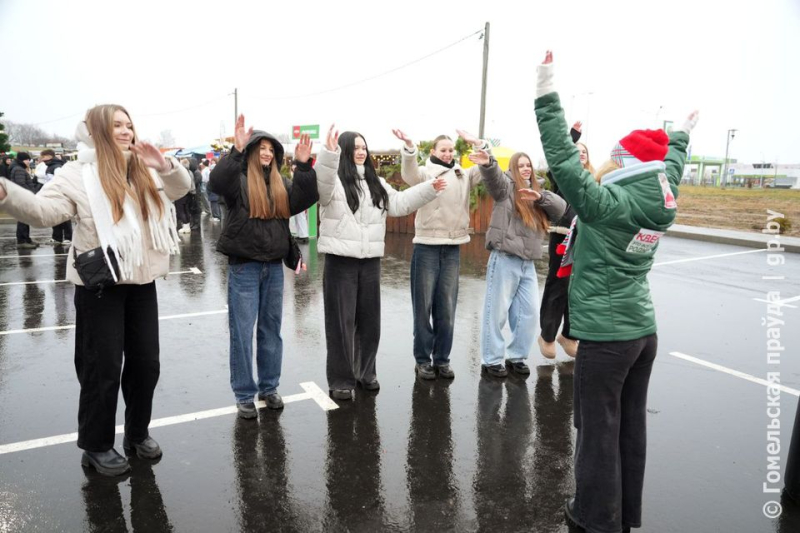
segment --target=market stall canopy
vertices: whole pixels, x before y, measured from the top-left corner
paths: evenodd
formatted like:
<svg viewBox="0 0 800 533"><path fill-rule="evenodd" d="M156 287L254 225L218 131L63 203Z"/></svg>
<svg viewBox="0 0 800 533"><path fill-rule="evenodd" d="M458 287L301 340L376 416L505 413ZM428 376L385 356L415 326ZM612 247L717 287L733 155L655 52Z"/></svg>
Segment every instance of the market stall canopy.
<svg viewBox="0 0 800 533"><path fill-rule="evenodd" d="M509 170L508 169L510 159L516 151L506 147L498 146L491 148L491 152L494 157L503 171ZM461 167L466 169L475 165L470 161L466 155L461 158Z"/></svg>
<svg viewBox="0 0 800 533"><path fill-rule="evenodd" d="M210 153L214 153L215 151L211 145L207 144L188 148L183 148L178 150L174 153L168 154L178 158L185 157L193 157L198 156L204 158Z"/></svg>

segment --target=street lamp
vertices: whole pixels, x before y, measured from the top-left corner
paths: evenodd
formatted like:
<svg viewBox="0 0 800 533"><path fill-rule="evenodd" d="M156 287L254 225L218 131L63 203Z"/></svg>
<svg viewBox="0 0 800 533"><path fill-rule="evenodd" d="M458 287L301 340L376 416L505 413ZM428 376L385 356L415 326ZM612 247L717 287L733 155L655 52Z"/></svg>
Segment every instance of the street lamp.
<svg viewBox="0 0 800 533"><path fill-rule="evenodd" d="M721 183L723 188L726 186L727 180L728 160L729 144L731 140L735 138L735 135L738 130L736 129L728 129L726 137L726 147L725 158L723 168L723 174Z"/></svg>

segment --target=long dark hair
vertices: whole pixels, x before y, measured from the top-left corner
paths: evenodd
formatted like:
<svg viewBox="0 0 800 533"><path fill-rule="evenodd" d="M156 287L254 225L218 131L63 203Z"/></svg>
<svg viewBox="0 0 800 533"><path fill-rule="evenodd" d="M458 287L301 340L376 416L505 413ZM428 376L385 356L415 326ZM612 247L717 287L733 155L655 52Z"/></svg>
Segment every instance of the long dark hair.
<svg viewBox="0 0 800 533"><path fill-rule="evenodd" d="M363 192L356 182L359 178L354 158L355 146L355 139L359 137L365 140L363 136L356 132L345 131L339 137L338 143L342 151L339 163L338 174L346 193L348 205L353 213L357 212L360 202L360 196ZM372 159L367 146L367 156L364 164L365 170L365 180L370 192L374 206L384 211L388 210L388 194L381 184L376 172Z"/></svg>

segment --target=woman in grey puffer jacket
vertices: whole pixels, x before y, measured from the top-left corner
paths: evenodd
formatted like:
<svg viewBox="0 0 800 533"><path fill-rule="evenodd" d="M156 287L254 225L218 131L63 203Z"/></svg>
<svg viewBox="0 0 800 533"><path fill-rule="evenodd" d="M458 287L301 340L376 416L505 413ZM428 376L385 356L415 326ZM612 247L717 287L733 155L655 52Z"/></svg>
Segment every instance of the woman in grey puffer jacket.
<svg viewBox="0 0 800 533"><path fill-rule="evenodd" d="M506 366L520 375L527 375L531 372L525 363L534 341L536 330L529 325L538 323L538 282L533 261L542 257L542 243L550 222L561 218L566 208L565 200L548 191L543 191L534 176L530 157L521 152L513 155L509 163L509 169L504 175L494 159L486 151L478 151L468 158L480 166L484 182L495 203L486 237L486 246L491 252L487 268L487 277L483 324L481 338L482 372L497 377L506 377ZM513 338L507 347L501 331L508 320Z"/></svg>

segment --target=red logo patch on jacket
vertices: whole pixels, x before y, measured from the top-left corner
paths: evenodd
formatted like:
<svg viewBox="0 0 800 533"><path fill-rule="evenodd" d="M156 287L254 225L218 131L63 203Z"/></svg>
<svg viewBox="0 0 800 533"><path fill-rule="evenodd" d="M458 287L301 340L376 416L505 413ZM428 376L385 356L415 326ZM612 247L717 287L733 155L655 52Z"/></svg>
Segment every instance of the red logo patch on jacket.
<svg viewBox="0 0 800 533"><path fill-rule="evenodd" d="M651 252L655 248L664 232L655 231L642 228L633 238L630 242L625 252L639 254Z"/></svg>

